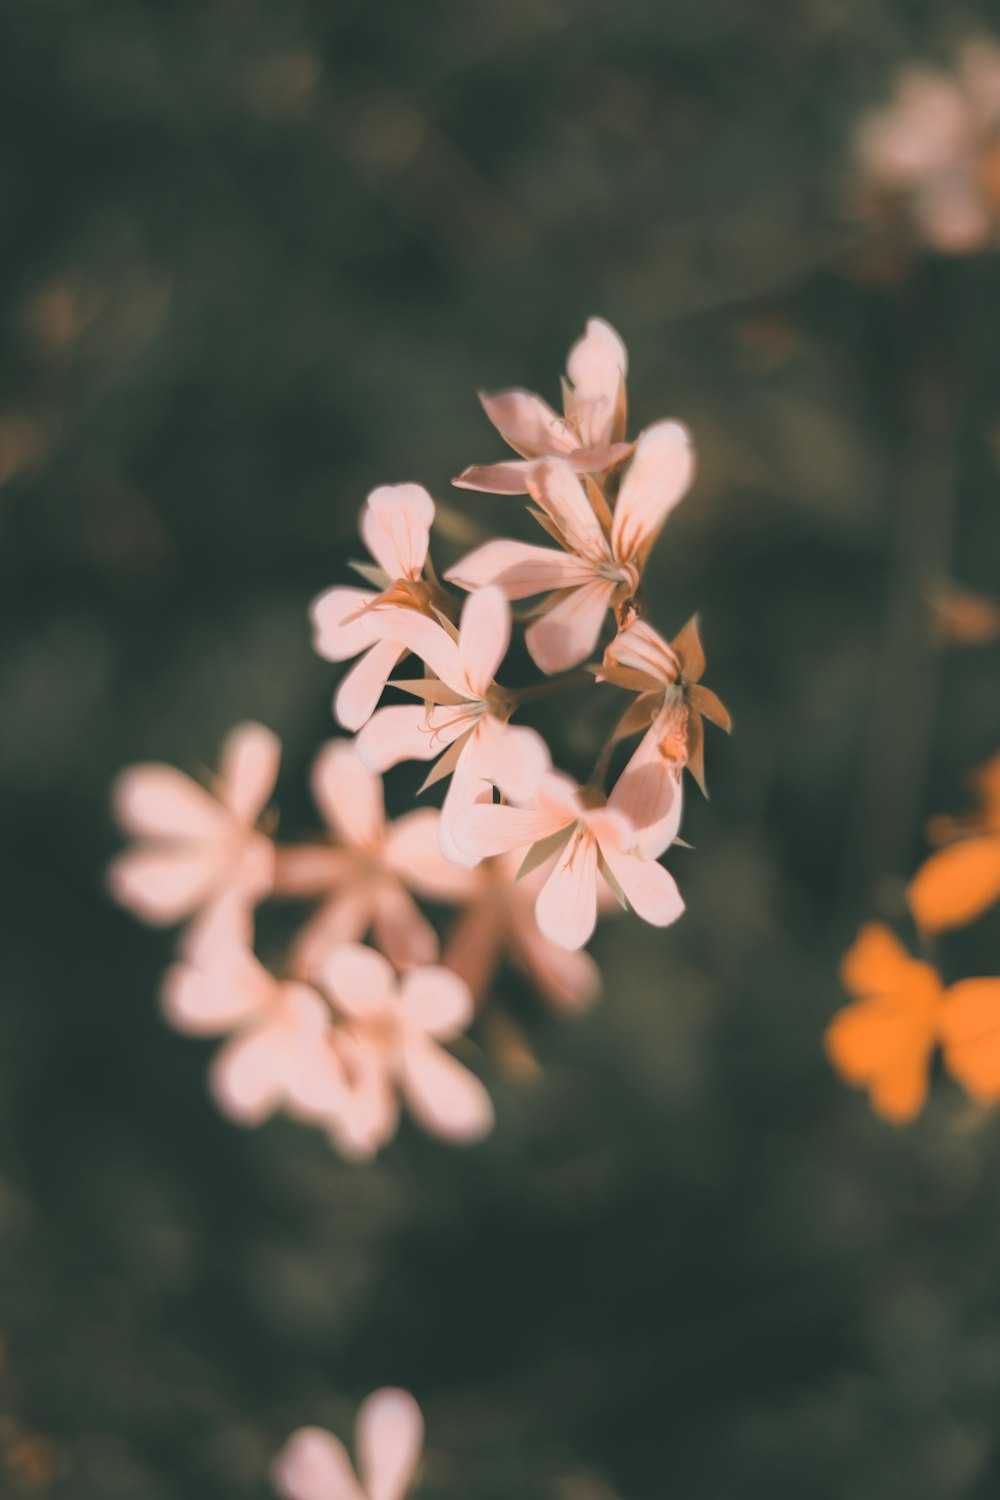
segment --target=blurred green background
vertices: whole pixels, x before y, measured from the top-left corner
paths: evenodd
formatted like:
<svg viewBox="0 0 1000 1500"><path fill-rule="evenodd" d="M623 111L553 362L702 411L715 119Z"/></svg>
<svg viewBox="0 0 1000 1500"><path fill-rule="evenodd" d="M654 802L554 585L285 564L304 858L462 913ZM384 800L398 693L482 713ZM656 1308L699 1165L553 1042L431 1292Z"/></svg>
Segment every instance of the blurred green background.
<svg viewBox="0 0 1000 1500"><path fill-rule="evenodd" d="M964 807L963 773L1000 746L997 647L940 651L929 627L927 592L949 576L976 590L998 590L998 263L913 259L882 281L865 274L866 231L850 220L850 130L908 56L939 57L992 12L894 0L664 0L198 1L7 0L0 11L0 566L4 1000L0 1012L0 1493L102 1500L233 1500L267 1495L266 1462L294 1426L316 1421L348 1435L357 1401L380 1383L410 1386L428 1416L428 1500L965 1500L1000 1494L1000 1132L942 1078L915 1128L887 1128L826 1069L820 1034L840 999L835 964L864 916L899 921L926 814ZM413 478L483 524L529 536L512 502L450 490L453 473L503 452L475 402L476 388L523 384L555 399L565 352L591 313L610 318L630 344L633 421L681 416L695 431L701 476L660 544L650 581L652 619L670 634L700 608L712 685L734 711L734 741L709 732L710 805L691 797L684 849L670 857L690 911L666 934L620 919L598 935L605 999L576 1024L553 1019L508 974L499 995L538 1055L540 1076L484 1061L500 1124L484 1147L455 1152L407 1128L374 1168L341 1164L318 1135L281 1122L245 1133L215 1114L204 1086L208 1047L171 1034L158 1018L157 984L173 943L110 907L101 874L117 842L106 808L109 779L137 757L210 765L231 722L260 718L288 745L279 798L286 833L308 826L305 772L329 732L334 670L311 654L306 605L357 553L354 519L369 487ZM998 971L997 914L941 949L948 976ZM579 771L600 731L587 719L567 730L560 759Z"/></svg>

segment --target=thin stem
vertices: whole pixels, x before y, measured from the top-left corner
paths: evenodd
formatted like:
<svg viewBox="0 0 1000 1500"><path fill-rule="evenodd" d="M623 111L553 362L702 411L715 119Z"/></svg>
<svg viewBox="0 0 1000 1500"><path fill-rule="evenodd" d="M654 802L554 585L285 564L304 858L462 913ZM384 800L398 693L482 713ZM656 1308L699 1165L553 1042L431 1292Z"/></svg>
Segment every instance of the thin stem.
<svg viewBox="0 0 1000 1500"><path fill-rule="evenodd" d="M564 691L568 691L592 684L597 680L590 671L581 670L550 678L541 683L517 689L507 690L518 706L524 703L534 701Z"/></svg>

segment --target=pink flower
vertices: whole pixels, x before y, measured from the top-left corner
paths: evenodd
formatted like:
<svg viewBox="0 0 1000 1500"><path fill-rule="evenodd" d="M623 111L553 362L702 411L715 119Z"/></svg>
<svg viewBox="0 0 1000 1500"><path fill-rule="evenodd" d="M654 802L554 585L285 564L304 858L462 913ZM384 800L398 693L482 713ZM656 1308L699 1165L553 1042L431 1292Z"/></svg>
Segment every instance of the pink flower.
<svg viewBox="0 0 1000 1500"><path fill-rule="evenodd" d="M571 384L564 383L564 418L560 418L540 396L517 388L492 396L481 394L480 399L490 421L522 459L482 467L470 466L453 482L459 487L496 493L515 494L528 492L527 478L534 461L541 457L565 458L577 472L604 473L625 460L633 446L624 441L626 422L626 397L627 351L616 331L602 319L590 318L584 335L571 349L566 366Z"/></svg>
<svg viewBox="0 0 1000 1500"><path fill-rule="evenodd" d="M469 885L469 873L445 859L438 848L439 811L419 808L390 823L386 822L381 778L362 763L352 742L330 741L317 756L312 775L313 795L337 843L277 850L276 889L280 895L325 896L323 904L297 937L290 962L291 971L307 979L314 978L327 950L336 943L362 939L372 930L376 945L399 967L434 962L439 950L437 935L414 901L412 891L437 902L463 901Z"/></svg>
<svg viewBox="0 0 1000 1500"><path fill-rule="evenodd" d="M300 983L279 981L261 965L234 926L216 933L196 960L171 965L164 978L162 1005L165 1016L177 1029L193 1035L212 1036L233 1033L232 1039L215 1055L210 1076L212 1093L221 1111L242 1125L257 1125L281 1109L310 1120L317 1109L317 1056L331 1034L331 1008L313 988ZM342 1080L323 1075L324 1102L330 1110L341 1103L344 1090Z"/></svg>
<svg viewBox="0 0 1000 1500"><path fill-rule="evenodd" d="M486 994L505 953L532 981L543 997L562 1010L579 1011L596 999L600 989L600 973L594 961L584 951L569 951L541 933L535 915L535 902L551 868L552 860L517 880L520 858L512 853L495 858L483 860L468 877L475 882L475 893L449 936L445 952L445 964L465 980L476 997Z"/></svg>
<svg viewBox="0 0 1000 1500"><path fill-rule="evenodd" d="M570 779L553 773L542 780L534 808L487 805L468 808L455 823L455 840L478 858L528 849L532 865L558 854L552 871L544 881L534 907L539 930L554 943L571 950L584 946L596 926L599 878L603 878L620 900L653 926L669 926L685 909L674 879L654 858L675 838L680 816L680 796L675 797L673 819L665 819L657 803L656 845L644 848L633 816L646 810L646 788L643 776L628 776L628 767L604 806L588 806Z"/></svg>
<svg viewBox="0 0 1000 1500"><path fill-rule="evenodd" d="M319 981L346 1022L338 1034L348 1039L352 1054L341 1053L353 1074L354 1096L343 1111L337 1103L331 1122L335 1132L346 1127L357 1142L366 1142L373 1151L390 1139L397 1128L399 1108L397 1089L420 1124L429 1132L456 1142L472 1142L487 1134L494 1124L493 1108L483 1084L439 1044L457 1038L473 1018L473 1001L467 985L449 970L434 965L412 970L399 980L385 957L359 944L342 944L327 954Z"/></svg>
<svg viewBox="0 0 1000 1500"><path fill-rule="evenodd" d="M425 700L423 705L383 708L373 715L355 741L360 759L373 770L381 772L404 760L441 758L423 785L451 776L439 823L439 847L446 858L462 865L476 862L453 841L452 826L459 811L477 801L491 800L494 786L514 801L529 801L551 761L545 743L534 730L507 724L516 700L494 682L494 674L506 654L510 636L510 611L502 592L494 587L473 593L464 605L458 631L454 634L424 616L411 615L406 623L407 646L429 666L436 678L401 681L393 685Z"/></svg>
<svg viewBox="0 0 1000 1500"><path fill-rule="evenodd" d="M361 1480L356 1475L342 1442L320 1428L303 1428L294 1433L275 1461L273 1472L275 1486L286 1500L402 1500L412 1485L423 1447L424 1425L420 1409L412 1396L401 1389L385 1388L370 1395L359 1409L356 1427L356 1442Z"/></svg>
<svg viewBox="0 0 1000 1500"><path fill-rule="evenodd" d="M422 578L428 554L430 528L434 518L434 503L425 489L415 483L380 487L370 492L359 523L363 539L379 566L360 569L376 586L375 591L335 586L318 597L311 607L315 650L326 659L339 662L364 653L357 665L342 679L333 704L338 719L345 728L356 731L369 719L390 676L406 650L404 630L406 619L399 611L425 611L434 606L447 608L447 597L434 582ZM392 607L401 630L395 639L386 635L385 622L374 617L386 607Z"/></svg>
<svg viewBox="0 0 1000 1500"><path fill-rule="evenodd" d="M678 780L685 765L705 793L703 716L730 733L731 718L716 694L700 683L706 664L696 618L691 619L670 645L646 622L638 619L623 629L605 649L603 662L595 677L635 691L637 696L618 729L621 739L649 725L645 739L631 764L634 775L643 764L649 777L658 774Z"/></svg>
<svg viewBox="0 0 1000 1500"><path fill-rule="evenodd" d="M991 41L979 40L962 49L955 72L950 75L926 68L907 67L900 75L893 101L864 120L858 133L858 154L871 184L905 203L923 237L935 248L946 253L963 254L996 240L1000 213L1000 179L996 160L1000 143L1000 50Z"/></svg>
<svg viewBox="0 0 1000 1500"><path fill-rule="evenodd" d="M113 790L113 810L124 831L142 841L112 862L108 878L113 897L150 923L167 925L188 917L229 895L239 896L249 908L272 888L275 855L271 840L255 828L275 785L280 755L280 742L263 726L250 723L235 727L223 744L221 769L212 793L172 766L157 764L136 765L119 775Z"/></svg>
<svg viewBox="0 0 1000 1500"><path fill-rule="evenodd" d="M526 631L526 643L534 661L546 674L564 670L586 659L597 645L607 610L613 607L621 620L636 592L648 555L666 518L687 491L693 477L694 459L688 430L676 422L660 422L643 432L620 488L612 516L597 486L585 487L565 461L539 462L525 481L542 514L536 516L563 550L506 540L485 543L447 573L448 580L469 591L493 584L514 600L549 593L539 618Z"/></svg>

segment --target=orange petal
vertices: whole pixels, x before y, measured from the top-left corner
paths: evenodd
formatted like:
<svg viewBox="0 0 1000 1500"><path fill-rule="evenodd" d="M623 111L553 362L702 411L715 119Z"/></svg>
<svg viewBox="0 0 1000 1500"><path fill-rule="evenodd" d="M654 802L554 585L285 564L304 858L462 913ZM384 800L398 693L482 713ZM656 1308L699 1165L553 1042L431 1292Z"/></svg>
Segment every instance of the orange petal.
<svg viewBox="0 0 1000 1500"><path fill-rule="evenodd" d="M919 927L930 933L963 925L975 919L1000 897L1000 836L985 836L967 840L934 853L925 862L909 885L907 895L910 908Z"/></svg>
<svg viewBox="0 0 1000 1500"><path fill-rule="evenodd" d="M908 972L913 960L896 937L884 924L873 922L863 925L854 943L844 956L840 968L841 982L846 990L862 996L898 994L907 984Z"/></svg>
<svg viewBox="0 0 1000 1500"><path fill-rule="evenodd" d="M833 1066L849 1084L868 1087L873 1108L888 1119L899 1122L913 1118L919 1111L926 1096L930 1057L933 1046L933 1032L926 1020L914 1015L911 1006L893 1001L873 1000L859 1002L840 1011L828 1028L824 1039L827 1054Z"/></svg>
<svg viewBox="0 0 1000 1500"><path fill-rule="evenodd" d="M993 1102L1000 1098L1000 979L974 978L955 984L947 993L939 1023L946 1066L972 1096L983 1102Z"/></svg>

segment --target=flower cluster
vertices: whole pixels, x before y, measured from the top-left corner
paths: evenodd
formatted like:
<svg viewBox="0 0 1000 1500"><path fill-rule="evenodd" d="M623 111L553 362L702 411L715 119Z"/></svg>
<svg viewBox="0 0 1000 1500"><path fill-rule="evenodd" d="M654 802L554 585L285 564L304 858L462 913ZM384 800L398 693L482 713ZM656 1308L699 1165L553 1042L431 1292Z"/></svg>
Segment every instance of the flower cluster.
<svg viewBox="0 0 1000 1500"><path fill-rule="evenodd" d="M458 486L530 498L529 511L554 545L488 540L439 576L429 555L435 503L419 484L384 485L368 495L359 526L372 561L354 565L365 586L331 587L311 605L316 649L327 660L352 663L335 691L334 716L350 735L324 745L313 767L313 792L325 829L300 843L276 843L270 802L278 775L279 743L261 725L241 725L226 739L219 775L208 789L167 765L140 765L123 773L114 792L118 820L139 842L116 860L109 875L115 897L152 923L189 922L162 993L166 1017L184 1031L228 1037L212 1064L212 1090L221 1108L239 1121L256 1124L279 1109L324 1129L345 1154L370 1156L395 1133L401 1099L424 1128L451 1140L474 1141L490 1129L494 1114L483 1084L448 1047L470 1048L464 1035L505 951L555 1005L576 1009L594 997L600 978L585 948L601 911L616 902L658 928L676 921L685 904L661 857L679 835L684 768L704 790L704 718L730 729L724 705L701 681L706 662L694 620L669 642L645 619L642 579L654 542L694 478L693 444L681 423L662 420L627 439L626 350L610 325L593 318L570 353L562 418L536 395L517 390L482 399L487 414L520 458L463 472ZM520 717L543 697L569 690L593 692L610 705L609 730L583 785L555 767L547 738ZM254 951L255 908L267 898L309 902L312 908L276 971L265 967ZM443 783L443 802L387 821L381 776L406 760L428 765L424 788ZM518 688L501 681L516 624L537 674ZM444 944L421 902L460 908ZM614 776L619 745L636 743ZM533 600L515 618L510 604Z"/></svg>
<svg viewBox="0 0 1000 1500"><path fill-rule="evenodd" d="M947 254L965 254L997 244L1000 237L1000 46L981 38L963 46L951 73L910 65L899 75L893 101L864 120L857 134L857 150L876 216L903 214L918 237L934 249Z"/></svg>
<svg viewBox="0 0 1000 1500"><path fill-rule="evenodd" d="M844 987L857 998L834 1018L826 1034L827 1052L834 1066L849 1084L868 1087L873 1108L888 1119L901 1123L916 1117L926 1100L932 1054L940 1046L945 1067L977 1102L992 1104L1000 1100L1000 978L968 978L946 988L937 969L928 962L913 959L885 926L868 923L842 962L841 975ZM935 818L928 826L928 839L943 846L926 859L907 887L909 910L920 932L926 939L973 921L1000 898L1000 760L998 756L976 773L972 781L981 801L980 810L961 819Z"/></svg>

